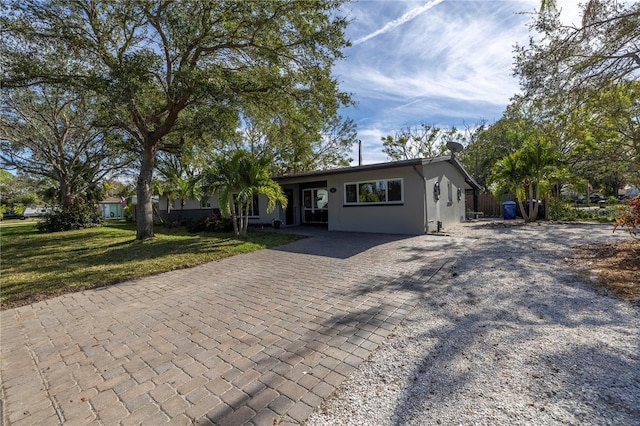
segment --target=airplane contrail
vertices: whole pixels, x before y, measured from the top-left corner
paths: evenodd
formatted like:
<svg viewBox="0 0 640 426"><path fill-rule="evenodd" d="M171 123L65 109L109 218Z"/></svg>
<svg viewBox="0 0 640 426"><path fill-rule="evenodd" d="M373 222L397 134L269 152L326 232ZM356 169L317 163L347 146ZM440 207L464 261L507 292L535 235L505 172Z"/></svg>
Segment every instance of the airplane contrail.
<svg viewBox="0 0 640 426"><path fill-rule="evenodd" d="M399 18L391 21L387 23L381 28L353 42L353 45L357 45L377 36L388 32L401 25L415 18L445 0L433 0L422 6L412 9L404 14Z"/></svg>

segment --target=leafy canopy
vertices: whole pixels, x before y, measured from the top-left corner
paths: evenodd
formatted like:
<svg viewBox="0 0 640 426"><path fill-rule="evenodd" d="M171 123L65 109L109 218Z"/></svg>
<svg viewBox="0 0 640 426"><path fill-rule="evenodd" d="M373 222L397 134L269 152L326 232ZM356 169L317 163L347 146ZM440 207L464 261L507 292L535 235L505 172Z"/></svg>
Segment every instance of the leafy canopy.
<svg viewBox="0 0 640 426"><path fill-rule="evenodd" d="M531 27L541 36L531 38L527 45L516 47L515 73L519 78L526 102L537 106L536 120L544 123L556 139L566 164L570 166L576 181L591 182L615 196L624 183L637 184L640 180L640 127L638 78L640 74L640 2L610 2L599 0L591 0L583 4L583 20L580 26L563 26L557 11L549 1Z"/></svg>
<svg viewBox="0 0 640 426"><path fill-rule="evenodd" d="M392 135L388 135L381 138L383 145L383 151L389 159L394 161L411 159L416 158L426 158L438 156L444 154L447 150L446 143L450 141L463 141L465 136L454 127L447 129L443 129L434 125L422 123L418 126L412 127L407 127Z"/></svg>
<svg viewBox="0 0 640 426"><path fill-rule="evenodd" d="M613 83L638 79L640 68L640 2L617 2L598 0L592 0L583 4L583 17L582 26L564 26L559 19L559 12L552 8L547 8L539 14L532 27L542 38L531 37L528 45L516 47L516 73L521 79L521 85L527 96L568 97L576 97L585 89L595 89Z"/></svg>
<svg viewBox="0 0 640 426"><path fill-rule="evenodd" d="M64 206L71 206L78 197L85 197L91 188L105 177L116 175L131 164L132 158L122 147L122 134L103 127L99 124L100 119L92 108L96 100L88 93L76 93L52 87L33 86L35 87L2 90L0 111L0 165L5 168L50 179L57 183L59 198L58 203Z"/></svg>
<svg viewBox="0 0 640 426"><path fill-rule="evenodd" d="M153 172L158 151L180 152L188 136L206 136L203 144L216 144L228 137L244 117L254 118L262 127L279 117L295 112L298 119L287 124L301 128L301 123L311 123L310 130L317 133L342 105L349 102L349 96L339 91L337 80L331 74L334 62L342 57L341 49L349 45L343 35L348 21L336 12L342 0L293 1L186 1L10 0L1 18L4 31L0 46L0 58L3 69L2 84L8 86L43 84L67 87L76 86L92 89L104 96L103 108L108 111L112 122L129 135L133 143L128 147L139 156L137 239L153 237L152 204L151 200ZM186 137L169 137L173 131ZM211 119L202 120L203 114Z"/></svg>

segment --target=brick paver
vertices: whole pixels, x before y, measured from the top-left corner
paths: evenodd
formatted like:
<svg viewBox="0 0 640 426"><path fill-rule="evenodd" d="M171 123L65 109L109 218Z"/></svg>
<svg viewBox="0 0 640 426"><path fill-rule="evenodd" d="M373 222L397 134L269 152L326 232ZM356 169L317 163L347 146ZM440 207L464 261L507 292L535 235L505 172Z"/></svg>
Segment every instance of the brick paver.
<svg viewBox="0 0 640 426"><path fill-rule="evenodd" d="M299 424L377 348L421 298L429 298L429 290L471 244L470 240L438 236L411 237L318 231L315 236L275 249L265 250L104 288L65 295L1 313L0 370L2 424L183 424L214 425L247 423L256 425Z"/></svg>

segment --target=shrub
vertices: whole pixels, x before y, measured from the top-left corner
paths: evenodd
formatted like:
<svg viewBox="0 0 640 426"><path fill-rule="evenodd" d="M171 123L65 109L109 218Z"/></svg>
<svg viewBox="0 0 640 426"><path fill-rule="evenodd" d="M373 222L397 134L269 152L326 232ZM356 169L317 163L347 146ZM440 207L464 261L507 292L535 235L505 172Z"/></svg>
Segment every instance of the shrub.
<svg viewBox="0 0 640 426"><path fill-rule="evenodd" d="M212 215L197 221L187 223L185 226L186 230L191 233L204 232L208 232L225 233L233 231L233 223L231 218L227 218L214 214Z"/></svg>
<svg viewBox="0 0 640 426"><path fill-rule="evenodd" d="M551 197L548 199L549 215L549 219L553 220L572 221L577 219L577 213L575 208L570 204L557 197Z"/></svg>
<svg viewBox="0 0 640 426"><path fill-rule="evenodd" d="M206 227L205 218L199 220L186 222L183 224L187 232L192 233L196 233L206 231ZM167 223L167 227L171 228L176 227L181 225L177 220L173 222Z"/></svg>
<svg viewBox="0 0 640 426"><path fill-rule="evenodd" d="M68 207L63 207L45 215L42 221L37 224L37 229L42 232L55 232L94 227L101 225L102 221L99 211L95 205L77 202Z"/></svg>
<svg viewBox="0 0 640 426"><path fill-rule="evenodd" d="M550 211L549 215L549 219L563 221L586 221L607 222L611 222L615 220L616 216L614 208L598 209L589 209L577 208L556 198L551 198L549 202Z"/></svg>
<svg viewBox="0 0 640 426"><path fill-rule="evenodd" d="M128 203L123 209L123 214L127 220L132 220L133 218L133 208L134 208L132 204Z"/></svg>
<svg viewBox="0 0 640 426"><path fill-rule="evenodd" d="M606 203L608 205L617 205L619 202L618 198L614 196L611 196L607 198Z"/></svg>
<svg viewBox="0 0 640 426"><path fill-rule="evenodd" d="M634 238L639 238L638 229L640 226L640 195L637 196L626 201L623 206L620 207L618 215L616 218L613 231L615 232L619 227L622 228L630 234Z"/></svg>
<svg viewBox="0 0 640 426"><path fill-rule="evenodd" d="M205 219L207 226L207 230L210 230L212 232L216 232L225 233L233 231L233 221L231 218L227 218L213 214Z"/></svg>

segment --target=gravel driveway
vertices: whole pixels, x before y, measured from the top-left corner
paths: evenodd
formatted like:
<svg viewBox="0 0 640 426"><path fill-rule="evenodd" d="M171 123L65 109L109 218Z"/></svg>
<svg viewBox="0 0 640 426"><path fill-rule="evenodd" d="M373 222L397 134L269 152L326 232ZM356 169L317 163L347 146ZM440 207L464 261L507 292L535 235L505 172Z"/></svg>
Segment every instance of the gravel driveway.
<svg viewBox="0 0 640 426"><path fill-rule="evenodd" d="M612 234L610 225L559 225L502 226L498 223L476 222L451 229L451 238L476 238L473 248L461 257L448 277L423 293L420 302L384 344L329 398L311 416L308 425L350 424L367 425L482 424L597 424L640 425L640 308L605 295L593 288L568 265L565 259L576 245L629 238L623 233Z"/></svg>

